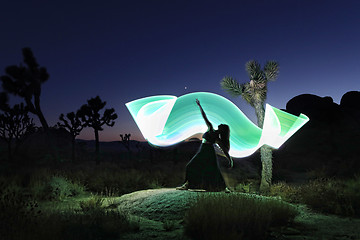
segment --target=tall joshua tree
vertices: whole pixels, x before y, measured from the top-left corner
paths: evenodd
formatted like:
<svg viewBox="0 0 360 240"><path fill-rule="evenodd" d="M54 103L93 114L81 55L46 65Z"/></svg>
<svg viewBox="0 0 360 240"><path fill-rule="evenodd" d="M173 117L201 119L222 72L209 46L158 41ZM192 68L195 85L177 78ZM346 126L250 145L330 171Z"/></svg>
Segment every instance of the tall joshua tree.
<svg viewBox="0 0 360 240"><path fill-rule="evenodd" d="M267 83L270 81L275 81L279 73L279 64L274 61L267 61L263 69L257 61L251 60L246 63L246 70L249 76L250 82L240 84L233 78L228 76L223 78L221 82L221 87L231 95L235 97L240 96L255 109L255 114L256 112L258 126L262 129L265 115L265 102L267 95ZM269 190L272 178L272 151L270 147L264 145L261 149L262 175L260 189L263 193Z"/></svg>
<svg viewBox="0 0 360 240"><path fill-rule="evenodd" d="M21 104L17 104L12 108L9 107L1 109L5 112L0 115L0 138L6 142L8 146L8 159L12 161L12 144L14 140L17 148L20 140L28 133L34 130L35 125L34 125L33 120L28 117L28 111L22 102Z"/></svg>
<svg viewBox="0 0 360 240"><path fill-rule="evenodd" d="M0 79L2 82L2 86L4 90L12 94L17 95L25 99L26 106L30 112L38 116L42 126L45 131L49 130L48 124L41 110L40 103L41 85L49 79L49 75L45 67L40 67L35 58L30 48L23 48L22 51L24 59L25 67L21 63L19 66L13 65L5 68L6 75L0 77Z"/></svg>
<svg viewBox="0 0 360 240"><path fill-rule="evenodd" d="M59 120L62 122L58 122L58 126L61 127L62 127L69 131L72 136L72 160L74 163L75 159L75 140L76 136L78 136L82 130L84 126L84 125L81 120L82 113L79 109L76 113L72 112L66 114L66 119L64 115L65 114L61 114L59 118Z"/></svg>
<svg viewBox="0 0 360 240"><path fill-rule="evenodd" d="M103 103L99 96L95 96L97 97L87 100L88 103L82 106L80 110L82 114L82 121L85 123L84 126L94 128L96 147L96 165L100 164L99 147L99 131L103 130L102 126L105 125L112 127L115 123L115 119L117 118L117 114L115 112L114 108L106 109L101 117L100 111L105 107L106 103L105 100Z"/></svg>

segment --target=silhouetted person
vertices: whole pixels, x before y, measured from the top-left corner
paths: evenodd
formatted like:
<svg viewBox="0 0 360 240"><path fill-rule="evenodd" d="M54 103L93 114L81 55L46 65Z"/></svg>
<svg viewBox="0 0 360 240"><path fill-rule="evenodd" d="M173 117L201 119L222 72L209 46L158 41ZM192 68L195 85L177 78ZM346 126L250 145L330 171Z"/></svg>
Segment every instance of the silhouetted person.
<svg viewBox="0 0 360 240"><path fill-rule="evenodd" d="M215 191L224 190L228 192L229 190L226 186L224 179L219 168L215 151L213 144L218 144L228 160L231 168L233 167L233 162L228 152L230 147L229 136L230 138L230 130L228 125L222 124L218 125L218 130L215 130L203 110L198 99L195 100L200 109L202 115L209 129L203 134L203 141L197 153L186 166L185 183L181 186L176 188L177 190L198 189L213 190Z"/></svg>

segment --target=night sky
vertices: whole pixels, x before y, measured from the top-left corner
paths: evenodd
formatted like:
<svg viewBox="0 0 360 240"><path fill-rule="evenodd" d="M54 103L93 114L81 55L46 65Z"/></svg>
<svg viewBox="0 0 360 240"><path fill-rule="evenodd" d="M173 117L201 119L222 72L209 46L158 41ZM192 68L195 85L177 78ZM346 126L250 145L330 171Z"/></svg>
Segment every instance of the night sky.
<svg viewBox="0 0 360 240"><path fill-rule="evenodd" d="M100 141L120 140L119 133L132 133L132 139L142 140L141 134L124 104L135 99L153 95L164 94L177 96L196 91L206 91L216 93L229 98L255 122L254 111L240 98L232 98L220 88L219 83L224 76L231 75L241 82L249 81L245 69L245 63L253 58L263 64L268 60L277 60L280 65L280 75L276 82L269 82L267 103L279 108L284 108L288 100L300 94L310 93L322 96L331 96L337 104L345 92L360 89L360 1L277 0L271 1L195 1L160 0L128 1L28 1L4 0L0 5L0 75L4 74L5 67L21 63L23 59L21 51L22 47L31 47L40 66L47 68L51 78L42 86L41 105L45 116L50 126L57 122L60 114L75 111L90 98L98 95L107 102L106 108L113 107L119 116L114 127L107 127L100 134ZM85 129L78 138L94 139L93 129ZM10 95L12 104L19 100Z"/></svg>

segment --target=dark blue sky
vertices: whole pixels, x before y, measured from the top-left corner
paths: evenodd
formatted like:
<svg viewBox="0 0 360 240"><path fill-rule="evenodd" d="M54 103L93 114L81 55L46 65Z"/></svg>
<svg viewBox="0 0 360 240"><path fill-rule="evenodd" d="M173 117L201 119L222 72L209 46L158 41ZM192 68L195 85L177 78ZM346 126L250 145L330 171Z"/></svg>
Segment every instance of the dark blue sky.
<svg viewBox="0 0 360 240"><path fill-rule="evenodd" d="M253 110L241 98L233 99L219 87L219 82L226 75L234 76L239 82L249 81L243 65L249 60L256 59L263 65L267 59L280 62L280 74L277 81L269 83L268 103L279 108L284 108L289 99L304 92L323 96L331 96L338 104L345 91L360 90L360 2L343 0L335 1L293 0L257 1L253 0L223 1L150 0L138 1L24 1L8 0L1 3L0 12L0 75L4 74L4 67L22 62L21 48L28 47L32 49L40 65L48 69L51 78L43 85L41 98L43 111L50 125L55 125L60 114L76 110L90 98L98 95L108 103L106 107L113 107L119 116L114 127L105 129L100 136L101 141L119 140L119 133L132 133L133 138L141 139L139 130L125 107L126 102L142 97L160 94L180 95L196 91L207 91L217 93L230 99L255 122ZM79 138L94 139L92 129L85 129Z"/></svg>

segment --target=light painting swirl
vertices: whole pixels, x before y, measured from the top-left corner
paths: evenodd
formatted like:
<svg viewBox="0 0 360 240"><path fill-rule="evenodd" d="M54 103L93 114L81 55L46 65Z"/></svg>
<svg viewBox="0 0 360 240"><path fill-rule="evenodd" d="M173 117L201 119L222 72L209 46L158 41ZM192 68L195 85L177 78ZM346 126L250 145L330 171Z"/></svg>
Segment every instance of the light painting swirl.
<svg viewBox="0 0 360 240"><path fill-rule="evenodd" d="M298 117L266 104L265 116L263 129L261 129L250 120L244 114L237 106L227 99L217 94L205 92L195 92L178 97L167 95L152 96L138 99L125 104L144 137L151 144L157 146L169 146L180 142L198 133L204 133L207 129L205 122L201 115L199 108L194 100L199 99L204 110L209 120L216 129L219 124L227 124L230 128L230 149L229 154L233 157L245 157L251 155L264 144L277 149L310 119L305 115L301 113Z"/></svg>

